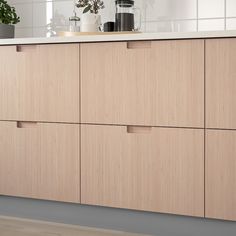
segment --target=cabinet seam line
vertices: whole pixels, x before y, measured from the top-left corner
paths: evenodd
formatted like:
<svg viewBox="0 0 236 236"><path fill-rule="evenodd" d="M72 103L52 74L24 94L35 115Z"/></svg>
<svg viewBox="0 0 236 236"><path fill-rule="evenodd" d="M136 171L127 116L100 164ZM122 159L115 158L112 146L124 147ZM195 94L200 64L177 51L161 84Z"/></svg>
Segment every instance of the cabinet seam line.
<svg viewBox="0 0 236 236"><path fill-rule="evenodd" d="M81 83L81 44L79 44L79 53L78 57L79 61L79 118L80 122L79 127L79 153L80 169L80 174L79 172L80 178L80 204L82 204L82 157L81 153L82 154L81 150L82 146L81 141L82 143L81 134L82 130L81 121L82 116L81 115L82 110L81 107L82 103L81 101L82 97L81 92L82 94Z"/></svg>
<svg viewBox="0 0 236 236"><path fill-rule="evenodd" d="M206 40L204 40L204 218L206 218Z"/></svg>

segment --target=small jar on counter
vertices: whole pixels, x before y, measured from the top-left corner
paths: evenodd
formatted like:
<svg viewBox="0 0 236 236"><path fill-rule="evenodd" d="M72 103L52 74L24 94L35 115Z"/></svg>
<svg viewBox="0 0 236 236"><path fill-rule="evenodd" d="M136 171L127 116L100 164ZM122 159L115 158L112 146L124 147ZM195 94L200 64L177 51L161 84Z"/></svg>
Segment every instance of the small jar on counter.
<svg viewBox="0 0 236 236"><path fill-rule="evenodd" d="M70 17L69 20L69 31L72 32L79 32L80 30L80 19L77 15L75 11L74 14L74 16Z"/></svg>

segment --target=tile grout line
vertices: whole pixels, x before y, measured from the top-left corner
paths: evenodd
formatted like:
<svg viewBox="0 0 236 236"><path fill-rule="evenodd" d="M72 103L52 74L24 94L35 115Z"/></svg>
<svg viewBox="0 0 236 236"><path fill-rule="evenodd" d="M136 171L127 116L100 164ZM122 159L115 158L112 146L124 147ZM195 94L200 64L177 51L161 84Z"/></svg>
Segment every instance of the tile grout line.
<svg viewBox="0 0 236 236"><path fill-rule="evenodd" d="M224 0L224 30L228 29L227 28L227 0Z"/></svg>
<svg viewBox="0 0 236 236"><path fill-rule="evenodd" d="M31 24L32 22L31 36L34 37L34 30L35 32L34 27L34 18L33 13L34 9L33 0L32 2L31 9L32 13L32 17Z"/></svg>
<svg viewBox="0 0 236 236"><path fill-rule="evenodd" d="M198 33L199 29L199 4L198 0L196 0L196 30Z"/></svg>

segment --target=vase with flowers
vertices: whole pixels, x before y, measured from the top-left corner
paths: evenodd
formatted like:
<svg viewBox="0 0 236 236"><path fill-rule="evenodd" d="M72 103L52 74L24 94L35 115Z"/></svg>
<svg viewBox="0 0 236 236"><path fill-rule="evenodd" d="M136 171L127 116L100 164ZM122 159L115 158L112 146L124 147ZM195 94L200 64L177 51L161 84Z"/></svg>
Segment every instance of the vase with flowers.
<svg viewBox="0 0 236 236"><path fill-rule="evenodd" d="M81 31L84 32L98 32L100 28L101 24L101 16L99 13L100 10L105 8L104 2L101 0L78 0L77 4L75 5L79 8L83 8L83 13L81 17Z"/></svg>

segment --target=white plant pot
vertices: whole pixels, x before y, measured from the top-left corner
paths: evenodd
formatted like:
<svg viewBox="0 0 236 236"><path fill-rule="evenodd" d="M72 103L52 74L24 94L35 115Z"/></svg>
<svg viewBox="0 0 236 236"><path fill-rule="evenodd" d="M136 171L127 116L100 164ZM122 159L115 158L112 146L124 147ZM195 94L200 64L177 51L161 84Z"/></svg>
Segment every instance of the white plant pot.
<svg viewBox="0 0 236 236"><path fill-rule="evenodd" d="M81 32L98 32L100 28L101 24L101 15L90 13L86 13L88 14L83 14L81 17Z"/></svg>

